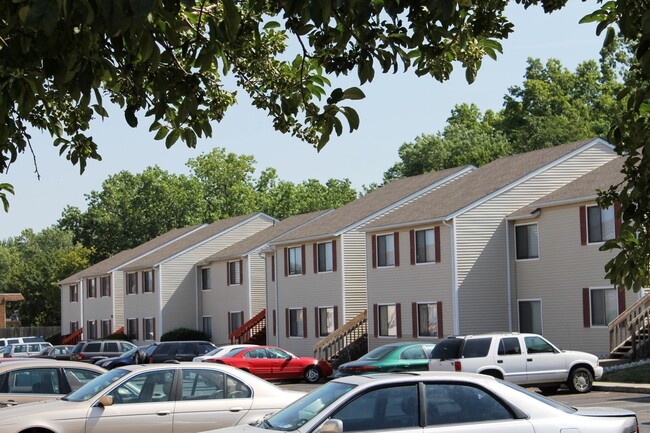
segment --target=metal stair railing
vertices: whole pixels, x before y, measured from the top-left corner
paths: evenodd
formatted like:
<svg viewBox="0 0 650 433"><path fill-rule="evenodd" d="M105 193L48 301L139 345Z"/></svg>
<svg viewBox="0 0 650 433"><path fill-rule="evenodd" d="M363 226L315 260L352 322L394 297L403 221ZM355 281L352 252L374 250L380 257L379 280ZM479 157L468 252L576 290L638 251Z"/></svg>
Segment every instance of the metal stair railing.
<svg viewBox="0 0 650 433"><path fill-rule="evenodd" d="M631 357L635 359L638 355L637 351L641 347L650 344L650 335L648 331L650 323L650 293L648 293L628 308L608 325L610 341L610 352L613 354L625 347L629 345L629 349L625 352L631 352Z"/></svg>
<svg viewBox="0 0 650 433"><path fill-rule="evenodd" d="M258 334L266 330L266 311L265 308L227 336L231 344L245 344L249 342Z"/></svg>

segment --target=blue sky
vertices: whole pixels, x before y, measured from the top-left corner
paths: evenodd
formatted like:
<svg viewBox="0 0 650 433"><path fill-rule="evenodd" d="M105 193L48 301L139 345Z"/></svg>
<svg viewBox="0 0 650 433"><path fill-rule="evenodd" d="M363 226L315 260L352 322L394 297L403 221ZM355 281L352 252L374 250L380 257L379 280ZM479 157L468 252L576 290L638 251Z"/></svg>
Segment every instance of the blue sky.
<svg viewBox="0 0 650 433"><path fill-rule="evenodd" d="M218 146L238 154L254 155L259 172L268 167L276 168L279 178L297 183L314 178L324 182L329 178L349 179L357 190L368 184L381 181L383 173L398 160L398 147L422 134L430 134L442 130L455 104L475 102L483 111L500 109L508 87L522 83L527 58L558 58L564 66L572 70L583 60L597 59L603 38L595 36L595 24L577 24L583 16L597 8L595 0L585 2L573 0L562 11L545 15L539 7L526 10L513 2L506 12L515 25L514 34L503 43L504 53L495 61L486 58L475 82L471 86L466 83L463 70L458 68L448 82L440 83L429 77L416 77L413 73L378 74L370 85L363 85L366 99L352 104L361 116L360 130L333 138L321 152L317 152L308 144L274 131L270 119L242 99L227 114L223 122L213 125L213 137L199 142L195 149L189 149L180 141L168 151L162 142L154 141L145 120L138 129L129 128L119 111L111 109L111 119L96 123L90 133L98 143L102 161L90 161L83 175L59 154L50 137L34 134L32 141L37 167L41 177L39 182L35 173L34 158L28 153L22 154L7 174L0 175L0 183L7 182L15 186L15 195L10 197L10 213L0 212L0 239L17 236L25 229L41 230L56 223L66 205L86 208L85 194L99 189L106 178L122 170L137 173L154 164L172 173L187 173L186 162ZM349 80L339 83L332 78L334 86L346 87L352 85Z"/></svg>

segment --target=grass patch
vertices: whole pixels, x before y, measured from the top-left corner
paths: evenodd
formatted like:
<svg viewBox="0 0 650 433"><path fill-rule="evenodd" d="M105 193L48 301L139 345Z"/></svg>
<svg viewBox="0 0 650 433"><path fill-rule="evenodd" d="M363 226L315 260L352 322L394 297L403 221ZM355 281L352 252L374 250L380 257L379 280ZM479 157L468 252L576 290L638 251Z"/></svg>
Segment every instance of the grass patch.
<svg viewBox="0 0 650 433"><path fill-rule="evenodd" d="M645 363L645 364L622 369L614 371L609 371L604 373L600 381L609 382L634 383L650 383L650 363Z"/></svg>

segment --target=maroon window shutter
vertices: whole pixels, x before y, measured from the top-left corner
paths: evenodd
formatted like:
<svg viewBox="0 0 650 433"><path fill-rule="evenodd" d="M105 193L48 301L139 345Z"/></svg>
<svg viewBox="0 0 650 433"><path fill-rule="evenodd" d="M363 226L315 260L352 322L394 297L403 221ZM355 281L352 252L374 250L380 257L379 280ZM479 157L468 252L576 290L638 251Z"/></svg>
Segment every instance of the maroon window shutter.
<svg viewBox="0 0 650 433"><path fill-rule="evenodd" d="M285 316L286 322L286 337L289 338L290 326L290 313L288 307L287 309L286 307L285 312L286 318Z"/></svg>
<svg viewBox="0 0 650 433"><path fill-rule="evenodd" d="M396 317L397 327L396 332L397 334L397 338L401 338L402 336L401 311L401 305L400 303L396 303L395 308L396 306Z"/></svg>
<svg viewBox="0 0 650 433"><path fill-rule="evenodd" d="M620 228L621 224L622 216L620 215L621 205L618 201L614 205L615 228L615 236L618 237L620 233Z"/></svg>
<svg viewBox="0 0 650 433"><path fill-rule="evenodd" d="M412 306L412 332L413 338L417 338L418 336L418 330L417 303L413 301Z"/></svg>
<svg viewBox="0 0 650 433"><path fill-rule="evenodd" d="M275 281L275 255L272 255L271 258L271 281Z"/></svg>
<svg viewBox="0 0 650 433"><path fill-rule="evenodd" d="M395 267L399 267L400 265L400 260L399 239L399 232L394 232L394 250L395 258L394 263L395 261Z"/></svg>
<svg viewBox="0 0 650 433"><path fill-rule="evenodd" d="M289 270L288 263L288 248L285 247L284 250L284 273L286 278L288 275L288 268Z"/></svg>
<svg viewBox="0 0 650 433"><path fill-rule="evenodd" d="M332 271L335 272L337 271L337 244L336 240L332 240L332 267Z"/></svg>
<svg viewBox="0 0 650 433"><path fill-rule="evenodd" d="M156 338L156 326L155 321L156 323L156 317L152 318L152 323L153 339L155 342Z"/></svg>
<svg viewBox="0 0 650 433"><path fill-rule="evenodd" d="M303 275L307 274L306 273L306 249L304 244L302 245L301 246L302 272Z"/></svg>
<svg viewBox="0 0 650 433"><path fill-rule="evenodd" d="M307 308L305 307L303 307L303 338L308 338L307 331L308 330L307 323Z"/></svg>
<svg viewBox="0 0 650 433"><path fill-rule="evenodd" d="M335 330L338 329L338 323L339 325L338 318L338 306L334 306L334 328Z"/></svg>
<svg viewBox="0 0 650 433"><path fill-rule="evenodd" d="M441 301L437 301L437 310L438 330L438 338L443 338L444 334L443 329L443 306Z"/></svg>
<svg viewBox="0 0 650 433"><path fill-rule="evenodd" d="M440 235L440 228L441 227L437 226L434 228L435 256L435 262L438 263L441 261L441 256Z"/></svg>
<svg viewBox="0 0 650 433"><path fill-rule="evenodd" d="M586 210L586 206L580 206L579 210L580 230L581 245L587 245L587 233Z"/></svg>
<svg viewBox="0 0 650 433"><path fill-rule="evenodd" d="M376 255L376 235L372 235L371 237L372 263L372 268L376 268L376 264L377 260Z"/></svg>
<svg viewBox="0 0 650 433"><path fill-rule="evenodd" d="M230 275L230 262L226 262L226 272L227 282L227 286L230 286L231 282Z"/></svg>
<svg viewBox="0 0 650 433"><path fill-rule="evenodd" d="M621 314L626 310L626 302L625 291L624 287L620 286L617 288L618 294L618 313Z"/></svg>
<svg viewBox="0 0 650 433"><path fill-rule="evenodd" d="M273 336L276 336L277 324L277 316L276 318L277 313L275 309L274 309L272 313L272 320L273 332Z"/></svg>
<svg viewBox="0 0 650 433"><path fill-rule="evenodd" d="M140 340L139 339L139 319L136 319L136 339Z"/></svg>
<svg viewBox="0 0 650 433"><path fill-rule="evenodd" d="M590 315L590 294L588 288L583 288L582 292L583 314L583 324L584 328L590 328L590 322L591 324Z"/></svg>
<svg viewBox="0 0 650 433"><path fill-rule="evenodd" d="M240 284L243 285L243 260L239 260L239 274Z"/></svg>
<svg viewBox="0 0 650 433"><path fill-rule="evenodd" d="M235 330L231 330L232 317L232 313L230 312L228 312L227 315L227 319L228 323L227 324L228 334L229 334Z"/></svg>
<svg viewBox="0 0 650 433"><path fill-rule="evenodd" d="M415 266L416 262L416 255L415 234L415 230L410 230L409 232L410 252L410 264Z"/></svg>
<svg viewBox="0 0 650 433"><path fill-rule="evenodd" d="M377 304L373 304L373 315L374 327L373 325L374 337L377 338L378 336L378 327L379 329L378 323L379 317L378 310L378 306Z"/></svg>
<svg viewBox="0 0 650 433"><path fill-rule="evenodd" d="M112 280L112 276L109 276L108 279L108 295L109 297L112 296L112 286L111 284Z"/></svg>
<svg viewBox="0 0 650 433"><path fill-rule="evenodd" d="M316 307L314 309L315 315L314 313L315 319L315 336L316 338L320 338L319 331L320 331L319 326L320 325L319 320L320 320L319 313L319 309L320 308Z"/></svg>
<svg viewBox="0 0 650 433"><path fill-rule="evenodd" d="M318 273L318 245L319 244L315 243L313 245L313 273L316 274Z"/></svg>

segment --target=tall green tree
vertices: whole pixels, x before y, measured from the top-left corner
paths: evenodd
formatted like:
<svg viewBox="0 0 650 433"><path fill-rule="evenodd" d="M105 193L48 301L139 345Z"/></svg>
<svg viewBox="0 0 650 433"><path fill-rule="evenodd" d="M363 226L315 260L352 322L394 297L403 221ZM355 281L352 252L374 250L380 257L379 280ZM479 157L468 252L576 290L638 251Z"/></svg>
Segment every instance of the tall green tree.
<svg viewBox="0 0 650 433"><path fill-rule="evenodd" d="M73 242L73 236L70 232L53 227L45 229L38 233L28 230L23 231L20 236L0 242L0 291L7 293L19 292L25 297L24 301L12 303L11 307L18 309L21 326L51 326L60 324L60 304L61 294L57 282L89 265L90 251L79 244Z"/></svg>

